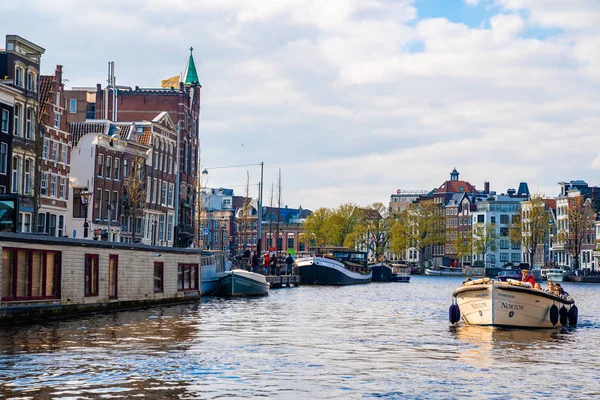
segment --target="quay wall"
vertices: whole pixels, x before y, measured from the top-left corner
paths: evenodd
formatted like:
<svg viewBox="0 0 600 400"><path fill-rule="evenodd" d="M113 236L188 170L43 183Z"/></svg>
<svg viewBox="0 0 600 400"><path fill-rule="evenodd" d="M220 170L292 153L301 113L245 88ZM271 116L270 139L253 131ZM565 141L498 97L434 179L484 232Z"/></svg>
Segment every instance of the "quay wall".
<svg viewBox="0 0 600 400"><path fill-rule="evenodd" d="M0 263L0 322L51 316L147 306L157 304L196 300L201 296L201 267L215 259L211 254L197 249L184 249L97 241L91 240L47 237L43 236L0 232L0 249L2 256ZM109 275L109 259L116 267L116 274ZM92 257L98 261L92 274L89 261ZM162 274L155 274L155 262L162 266ZM156 290L155 280L162 282L160 290Z"/></svg>

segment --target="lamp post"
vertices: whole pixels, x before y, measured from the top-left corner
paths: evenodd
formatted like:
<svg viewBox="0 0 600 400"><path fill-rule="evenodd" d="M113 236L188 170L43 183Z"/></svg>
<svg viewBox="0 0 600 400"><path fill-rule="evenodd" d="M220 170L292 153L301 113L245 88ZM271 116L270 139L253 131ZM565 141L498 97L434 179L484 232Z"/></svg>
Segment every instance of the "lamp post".
<svg viewBox="0 0 600 400"><path fill-rule="evenodd" d="M80 192L81 199L84 210L84 222L83 229L84 227L83 237L86 238L88 237L88 230L89 226L87 220L89 201L92 194L89 192L87 187L85 187L82 192Z"/></svg>
<svg viewBox="0 0 600 400"><path fill-rule="evenodd" d="M261 170L261 174L259 187L258 200L258 213L257 236L257 253L260 257L261 253L262 241L262 203L263 189L264 167L264 162L259 163L240 165L226 166L207 168L205 168L202 172L203 175L207 175L209 169L215 169L236 168L254 166L260 166Z"/></svg>

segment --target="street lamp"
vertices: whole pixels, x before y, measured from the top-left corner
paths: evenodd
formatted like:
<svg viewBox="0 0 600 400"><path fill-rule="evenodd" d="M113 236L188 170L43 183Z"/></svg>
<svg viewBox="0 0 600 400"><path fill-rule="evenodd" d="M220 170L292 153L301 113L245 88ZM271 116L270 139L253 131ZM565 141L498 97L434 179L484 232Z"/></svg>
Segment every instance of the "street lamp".
<svg viewBox="0 0 600 400"><path fill-rule="evenodd" d="M236 168L254 166L261 166L261 175L259 187L258 202L258 213L257 236L257 253L260 257L261 253L262 241L262 201L263 189L264 167L264 162L259 163L240 165L226 166L207 168L205 168L202 172L203 175L208 175L208 169L215 169Z"/></svg>
<svg viewBox="0 0 600 400"><path fill-rule="evenodd" d="M84 222L83 229L84 227L83 237L86 238L88 237L88 230L89 226L87 220L89 201L92 194L93 193L89 192L87 187L85 187L81 193L80 191L80 195L82 203L84 210Z"/></svg>

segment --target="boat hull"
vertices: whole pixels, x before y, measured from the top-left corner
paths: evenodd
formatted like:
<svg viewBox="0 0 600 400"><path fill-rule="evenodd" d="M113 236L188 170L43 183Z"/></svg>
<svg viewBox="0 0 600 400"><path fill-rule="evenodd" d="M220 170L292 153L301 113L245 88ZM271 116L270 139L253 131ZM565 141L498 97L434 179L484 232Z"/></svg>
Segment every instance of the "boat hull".
<svg viewBox="0 0 600 400"><path fill-rule="evenodd" d="M393 274L392 273L392 267L384 263L379 263L368 266L372 273L372 282L391 282Z"/></svg>
<svg viewBox="0 0 600 400"><path fill-rule="evenodd" d="M232 270L227 273L221 278L219 287L216 292L217 296L227 297L250 296L254 296L267 295L269 291L269 284L263 275L258 274L242 270Z"/></svg>
<svg viewBox="0 0 600 400"><path fill-rule="evenodd" d="M453 294L457 301L462 319L467 324L472 325L529 328L554 328L562 326L559 321L554 325L550 320L550 309L553 304L559 308L565 305L568 309L573 304L573 300L566 300L543 291L523 286L515 286L509 283L499 282L491 282L491 283L459 287Z"/></svg>
<svg viewBox="0 0 600 400"><path fill-rule="evenodd" d="M372 280L372 273L366 274L361 274L347 270L342 263L332 260L320 257L297 259L294 269L299 278L301 285L333 285L338 286L370 283Z"/></svg>
<svg viewBox="0 0 600 400"><path fill-rule="evenodd" d="M410 276L406 275L392 275L391 280L392 278L392 282L403 282L407 283L410 282Z"/></svg>
<svg viewBox="0 0 600 400"><path fill-rule="evenodd" d="M549 274L547 275L547 279L548 281L557 282L563 282L565 279L565 275L563 274Z"/></svg>

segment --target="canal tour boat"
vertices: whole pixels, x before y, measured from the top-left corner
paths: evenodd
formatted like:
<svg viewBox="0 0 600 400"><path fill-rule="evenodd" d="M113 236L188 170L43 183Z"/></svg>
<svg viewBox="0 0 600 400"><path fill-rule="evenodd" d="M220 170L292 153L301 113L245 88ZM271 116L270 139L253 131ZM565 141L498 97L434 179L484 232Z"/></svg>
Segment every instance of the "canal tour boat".
<svg viewBox="0 0 600 400"><path fill-rule="evenodd" d="M391 278L392 282L410 282L410 278L411 268L406 265L400 264L392 264L392 274Z"/></svg>
<svg viewBox="0 0 600 400"><path fill-rule="evenodd" d="M450 308L450 323L456 323L461 319L469 325L529 328L551 328L576 324L578 312L571 297L561 297L547 291L533 288L528 283L510 279L506 282L491 280L489 277L465 282L453 292L453 304Z"/></svg>
<svg viewBox="0 0 600 400"><path fill-rule="evenodd" d="M560 269L555 268L551 269L548 269L546 275L548 281L557 282L564 282L566 275L567 277L567 273L564 269Z"/></svg>
<svg viewBox="0 0 600 400"><path fill-rule="evenodd" d="M463 275L462 268L456 268L444 266L440 266L438 267L425 269L425 275L436 276L461 276Z"/></svg>
<svg viewBox="0 0 600 400"><path fill-rule="evenodd" d="M264 275L240 269L233 269L224 273L220 280L220 284L216 291L216 295L224 297L255 296L266 295L269 293L269 285Z"/></svg>
<svg viewBox="0 0 600 400"><path fill-rule="evenodd" d="M407 265L393 264L388 264L384 262L380 262L375 264L371 264L368 266L372 273L372 282L409 282L411 269Z"/></svg>
<svg viewBox="0 0 600 400"><path fill-rule="evenodd" d="M367 267L367 253L345 250L337 250L329 252L323 252L323 256L318 252L313 256L299 258L295 260L294 272L300 277L300 285L349 285L371 283L373 274Z"/></svg>

